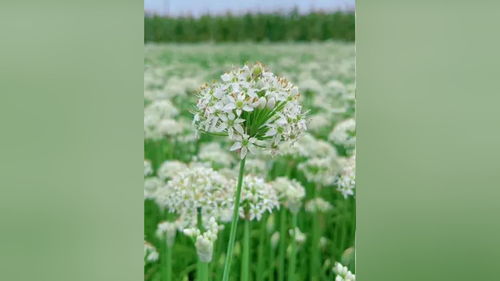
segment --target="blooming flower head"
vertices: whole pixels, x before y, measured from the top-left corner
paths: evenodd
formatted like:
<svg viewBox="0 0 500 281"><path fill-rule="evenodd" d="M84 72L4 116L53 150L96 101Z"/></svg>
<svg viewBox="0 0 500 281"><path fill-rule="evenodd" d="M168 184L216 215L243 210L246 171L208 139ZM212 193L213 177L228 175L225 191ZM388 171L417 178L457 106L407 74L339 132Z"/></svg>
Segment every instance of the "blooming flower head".
<svg viewBox="0 0 500 281"><path fill-rule="evenodd" d="M337 152L335 148L329 143L323 140L316 138L310 134L306 133L296 142L292 144L287 144L283 145L280 149L280 153L284 155L289 155L293 157L312 158L329 158L333 159L337 157Z"/></svg>
<svg viewBox="0 0 500 281"><path fill-rule="evenodd" d="M180 161L174 160L168 160L164 162L163 162L157 172L159 178L164 181L172 178L180 172L185 171L188 167L188 165Z"/></svg>
<svg viewBox="0 0 500 281"><path fill-rule="evenodd" d="M333 270L337 276L336 277L335 281L355 281L355 275L349 271L349 269L341 264L337 262L336 262L334 267Z"/></svg>
<svg viewBox="0 0 500 281"><path fill-rule="evenodd" d="M271 183L272 187L276 190L281 203L293 213L298 213L301 203L301 202L305 195L305 191L303 186L300 183L293 179L289 179L284 177L279 177Z"/></svg>
<svg viewBox="0 0 500 281"><path fill-rule="evenodd" d="M212 142L204 145L201 148L198 157L200 161L211 163L214 168L220 168L229 167L233 164L234 159L231 154L221 148L220 144L216 142Z"/></svg>
<svg viewBox="0 0 500 281"><path fill-rule="evenodd" d="M279 144L288 141L295 141L306 129L305 115L298 100L300 95L297 87L285 79L270 73L261 63L251 65L246 65L239 69L223 74L219 82L202 86L199 92L199 97L193 122L196 127L200 132L218 135L227 135L234 143L230 150L237 150L243 160L248 152L253 153L258 147L276 150Z"/></svg>
<svg viewBox="0 0 500 281"><path fill-rule="evenodd" d="M186 227L196 226L197 222L198 209L201 211L204 223L208 222L208 218L213 217L218 220L225 214L225 210L232 208L234 188L229 183L226 178L212 169L197 165L187 169L183 170L178 173L164 186L157 191L156 196L156 200L159 205L167 208L172 212L179 214L184 219Z"/></svg>
<svg viewBox="0 0 500 281"><path fill-rule="evenodd" d="M303 172L307 180L321 185L326 186L333 184L340 169L339 163L336 158L328 157L315 158L311 158L303 162L298 165L298 169Z"/></svg>
<svg viewBox="0 0 500 281"><path fill-rule="evenodd" d="M166 135L175 135L181 132L181 128L177 121L172 118L177 115L178 111L172 103L168 100L155 100L144 108L144 139L150 139L157 140Z"/></svg>
<svg viewBox="0 0 500 281"><path fill-rule="evenodd" d="M354 195L355 181L355 154L353 156L343 161L344 163L336 181L337 186L337 190L343 194L344 198Z"/></svg>
<svg viewBox="0 0 500 281"><path fill-rule="evenodd" d="M156 177L150 177L145 179L144 180L144 198L147 199L153 199L158 188L160 188L162 185L163 184L161 180Z"/></svg>
<svg viewBox="0 0 500 281"><path fill-rule="evenodd" d="M157 252L155 247L149 243L145 241L144 242L144 258L145 262L154 262L158 260L159 256L158 252Z"/></svg>
<svg viewBox="0 0 500 281"><path fill-rule="evenodd" d="M305 209L306 211L311 213L320 212L326 212L332 209L333 207L331 204L320 197L317 197L317 198L309 200L305 205Z"/></svg>
<svg viewBox="0 0 500 281"><path fill-rule="evenodd" d="M347 151L351 150L355 147L356 141L356 121L352 118L343 121L337 124L334 128L329 136L329 138L334 144L344 146Z"/></svg>
<svg viewBox="0 0 500 281"><path fill-rule="evenodd" d="M166 221L159 223L157 228L156 235L157 237L161 239L165 239L167 245L170 249L173 246L176 235L177 232L180 226L178 221L171 222L167 221Z"/></svg>
<svg viewBox="0 0 500 281"><path fill-rule="evenodd" d="M241 199L240 214L241 218L251 220L260 220L262 216L265 212L272 212L273 209L279 207L279 203L277 194L270 184L266 183L262 178L251 175L247 175L244 179L244 182L242 190Z"/></svg>

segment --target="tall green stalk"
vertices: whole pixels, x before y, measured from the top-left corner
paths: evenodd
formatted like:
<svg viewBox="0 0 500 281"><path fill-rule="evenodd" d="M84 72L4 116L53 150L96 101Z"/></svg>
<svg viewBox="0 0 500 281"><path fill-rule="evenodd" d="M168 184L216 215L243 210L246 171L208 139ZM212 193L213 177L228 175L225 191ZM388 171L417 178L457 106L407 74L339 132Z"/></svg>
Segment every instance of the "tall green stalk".
<svg viewBox="0 0 500 281"><path fill-rule="evenodd" d="M198 274L199 272L198 281L208 281L208 263L199 261L199 267Z"/></svg>
<svg viewBox="0 0 500 281"><path fill-rule="evenodd" d="M173 248L172 246L170 247L167 246L166 261L166 281L172 281L172 256Z"/></svg>
<svg viewBox="0 0 500 281"><path fill-rule="evenodd" d="M288 274L288 281L295 281L296 279L295 275L296 261L296 255L297 249L296 240L297 214L298 213L292 213L292 223L291 227L293 230L293 237L291 237L291 243L290 241L291 250L289 259Z"/></svg>
<svg viewBox="0 0 500 281"><path fill-rule="evenodd" d="M240 161L240 167L238 181L237 188L235 196L235 201L232 220L230 232L230 236L227 251L226 257L224 265L223 281L228 281L230 272L231 264L233 256L233 252L235 241L237 226L238 221L239 217L239 210L241 195L241 191L242 187L244 170L246 157Z"/></svg>
<svg viewBox="0 0 500 281"><path fill-rule="evenodd" d="M251 222L249 219L245 219L244 222L244 228L243 247L242 258L241 277L241 281L248 281L249 279L250 273L249 269L250 263L250 226Z"/></svg>
<svg viewBox="0 0 500 281"><path fill-rule="evenodd" d="M287 229L286 224L286 209L283 207L281 207L280 214L280 237L279 244L278 277L278 281L285 281L285 262L286 242L286 233Z"/></svg>
<svg viewBox="0 0 500 281"><path fill-rule="evenodd" d="M319 237L320 233L319 224L319 219L320 213L316 212L313 218L312 223L312 228L311 245L310 250L311 248L310 257L310 271L311 281L318 281L319 279L318 274L320 270L320 262ZM313 190L313 197L311 198L316 198L318 191L318 187L314 185Z"/></svg>
<svg viewBox="0 0 500 281"><path fill-rule="evenodd" d="M265 252L266 240L266 220L262 220L260 223L259 238L259 243L257 257L256 281L263 281L264 279Z"/></svg>

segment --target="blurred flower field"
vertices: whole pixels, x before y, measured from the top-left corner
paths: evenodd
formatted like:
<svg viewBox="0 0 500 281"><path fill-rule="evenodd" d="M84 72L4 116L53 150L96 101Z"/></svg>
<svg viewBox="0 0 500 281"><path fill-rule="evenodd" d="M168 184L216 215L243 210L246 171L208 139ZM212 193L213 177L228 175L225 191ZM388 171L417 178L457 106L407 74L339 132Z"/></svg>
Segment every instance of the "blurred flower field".
<svg viewBox="0 0 500 281"><path fill-rule="evenodd" d="M354 248L355 226L355 51L353 43L324 42L320 43L254 43L145 45L144 64L144 275L145 280L166 281L204 280L283 281L314 280L355 280ZM225 89L245 94L231 96ZM229 232L237 222L234 235ZM235 244L229 243L233 235Z"/></svg>

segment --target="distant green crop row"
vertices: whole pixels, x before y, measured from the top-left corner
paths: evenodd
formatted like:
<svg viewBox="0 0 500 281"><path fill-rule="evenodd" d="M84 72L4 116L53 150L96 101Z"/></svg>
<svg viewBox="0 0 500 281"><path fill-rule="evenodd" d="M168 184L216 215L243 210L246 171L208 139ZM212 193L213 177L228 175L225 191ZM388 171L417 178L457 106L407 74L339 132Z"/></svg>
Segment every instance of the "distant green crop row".
<svg viewBox="0 0 500 281"><path fill-rule="evenodd" d="M216 16L206 15L198 18L187 17L144 16L144 42L219 42L268 41L272 42L283 41L321 41L330 40L355 41L355 16L353 12L344 12L324 13L318 12L302 15L296 12L286 13L233 15L229 14Z"/></svg>

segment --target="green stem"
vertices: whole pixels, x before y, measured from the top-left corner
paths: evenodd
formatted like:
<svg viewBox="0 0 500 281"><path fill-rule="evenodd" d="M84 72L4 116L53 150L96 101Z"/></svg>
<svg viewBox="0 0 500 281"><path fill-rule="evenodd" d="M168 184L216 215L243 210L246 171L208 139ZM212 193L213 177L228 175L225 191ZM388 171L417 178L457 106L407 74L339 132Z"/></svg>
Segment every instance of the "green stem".
<svg viewBox="0 0 500 281"><path fill-rule="evenodd" d="M172 279L172 255L173 247L167 247L166 260L166 281L171 281Z"/></svg>
<svg viewBox="0 0 500 281"><path fill-rule="evenodd" d="M311 248L310 246L311 251L310 256L311 254L310 261L310 275L312 281L318 281L318 274L320 270L319 259L319 219L320 213L316 212L315 216L313 218L312 225ZM318 187L314 185L313 190L313 199L317 197Z"/></svg>
<svg viewBox="0 0 500 281"><path fill-rule="evenodd" d="M241 277L241 281L248 281L249 279L250 271L249 273L250 257L250 225L251 223L249 219L245 219L244 222L244 230L243 245L242 260Z"/></svg>
<svg viewBox="0 0 500 281"><path fill-rule="evenodd" d="M199 272L198 281L208 281L208 263L199 261L199 269L198 274Z"/></svg>
<svg viewBox="0 0 500 281"><path fill-rule="evenodd" d="M275 275L275 249L274 249L272 244L270 242L269 244L269 260L268 279L270 281L274 281Z"/></svg>
<svg viewBox="0 0 500 281"><path fill-rule="evenodd" d="M230 270L232 259L235 240L238 220L239 216L239 208L241 196L241 190L242 188L244 169L246 157L240 161L240 167L238 181L237 188L235 196L235 202L230 232L230 236L227 251L226 257L224 265L223 281L228 281L229 279Z"/></svg>
<svg viewBox="0 0 500 281"><path fill-rule="evenodd" d="M297 213L292 213L292 224L291 228L293 229L293 237L291 237L291 241L290 243L291 247L290 258L289 256L288 279L290 281L295 281L296 279L295 275L296 261L296 254L297 250L296 241L296 237L297 217Z"/></svg>
<svg viewBox="0 0 500 281"><path fill-rule="evenodd" d="M256 281L263 281L264 279L264 270L265 252L264 254L266 242L265 240L266 234L266 220L262 220L260 223L261 225L259 234L260 234L259 238L258 257L257 262Z"/></svg>
<svg viewBox="0 0 500 281"><path fill-rule="evenodd" d="M280 237L279 244L278 277L278 281L285 281L285 263L286 241L286 229L287 231L286 222L286 210L283 206L280 211Z"/></svg>

